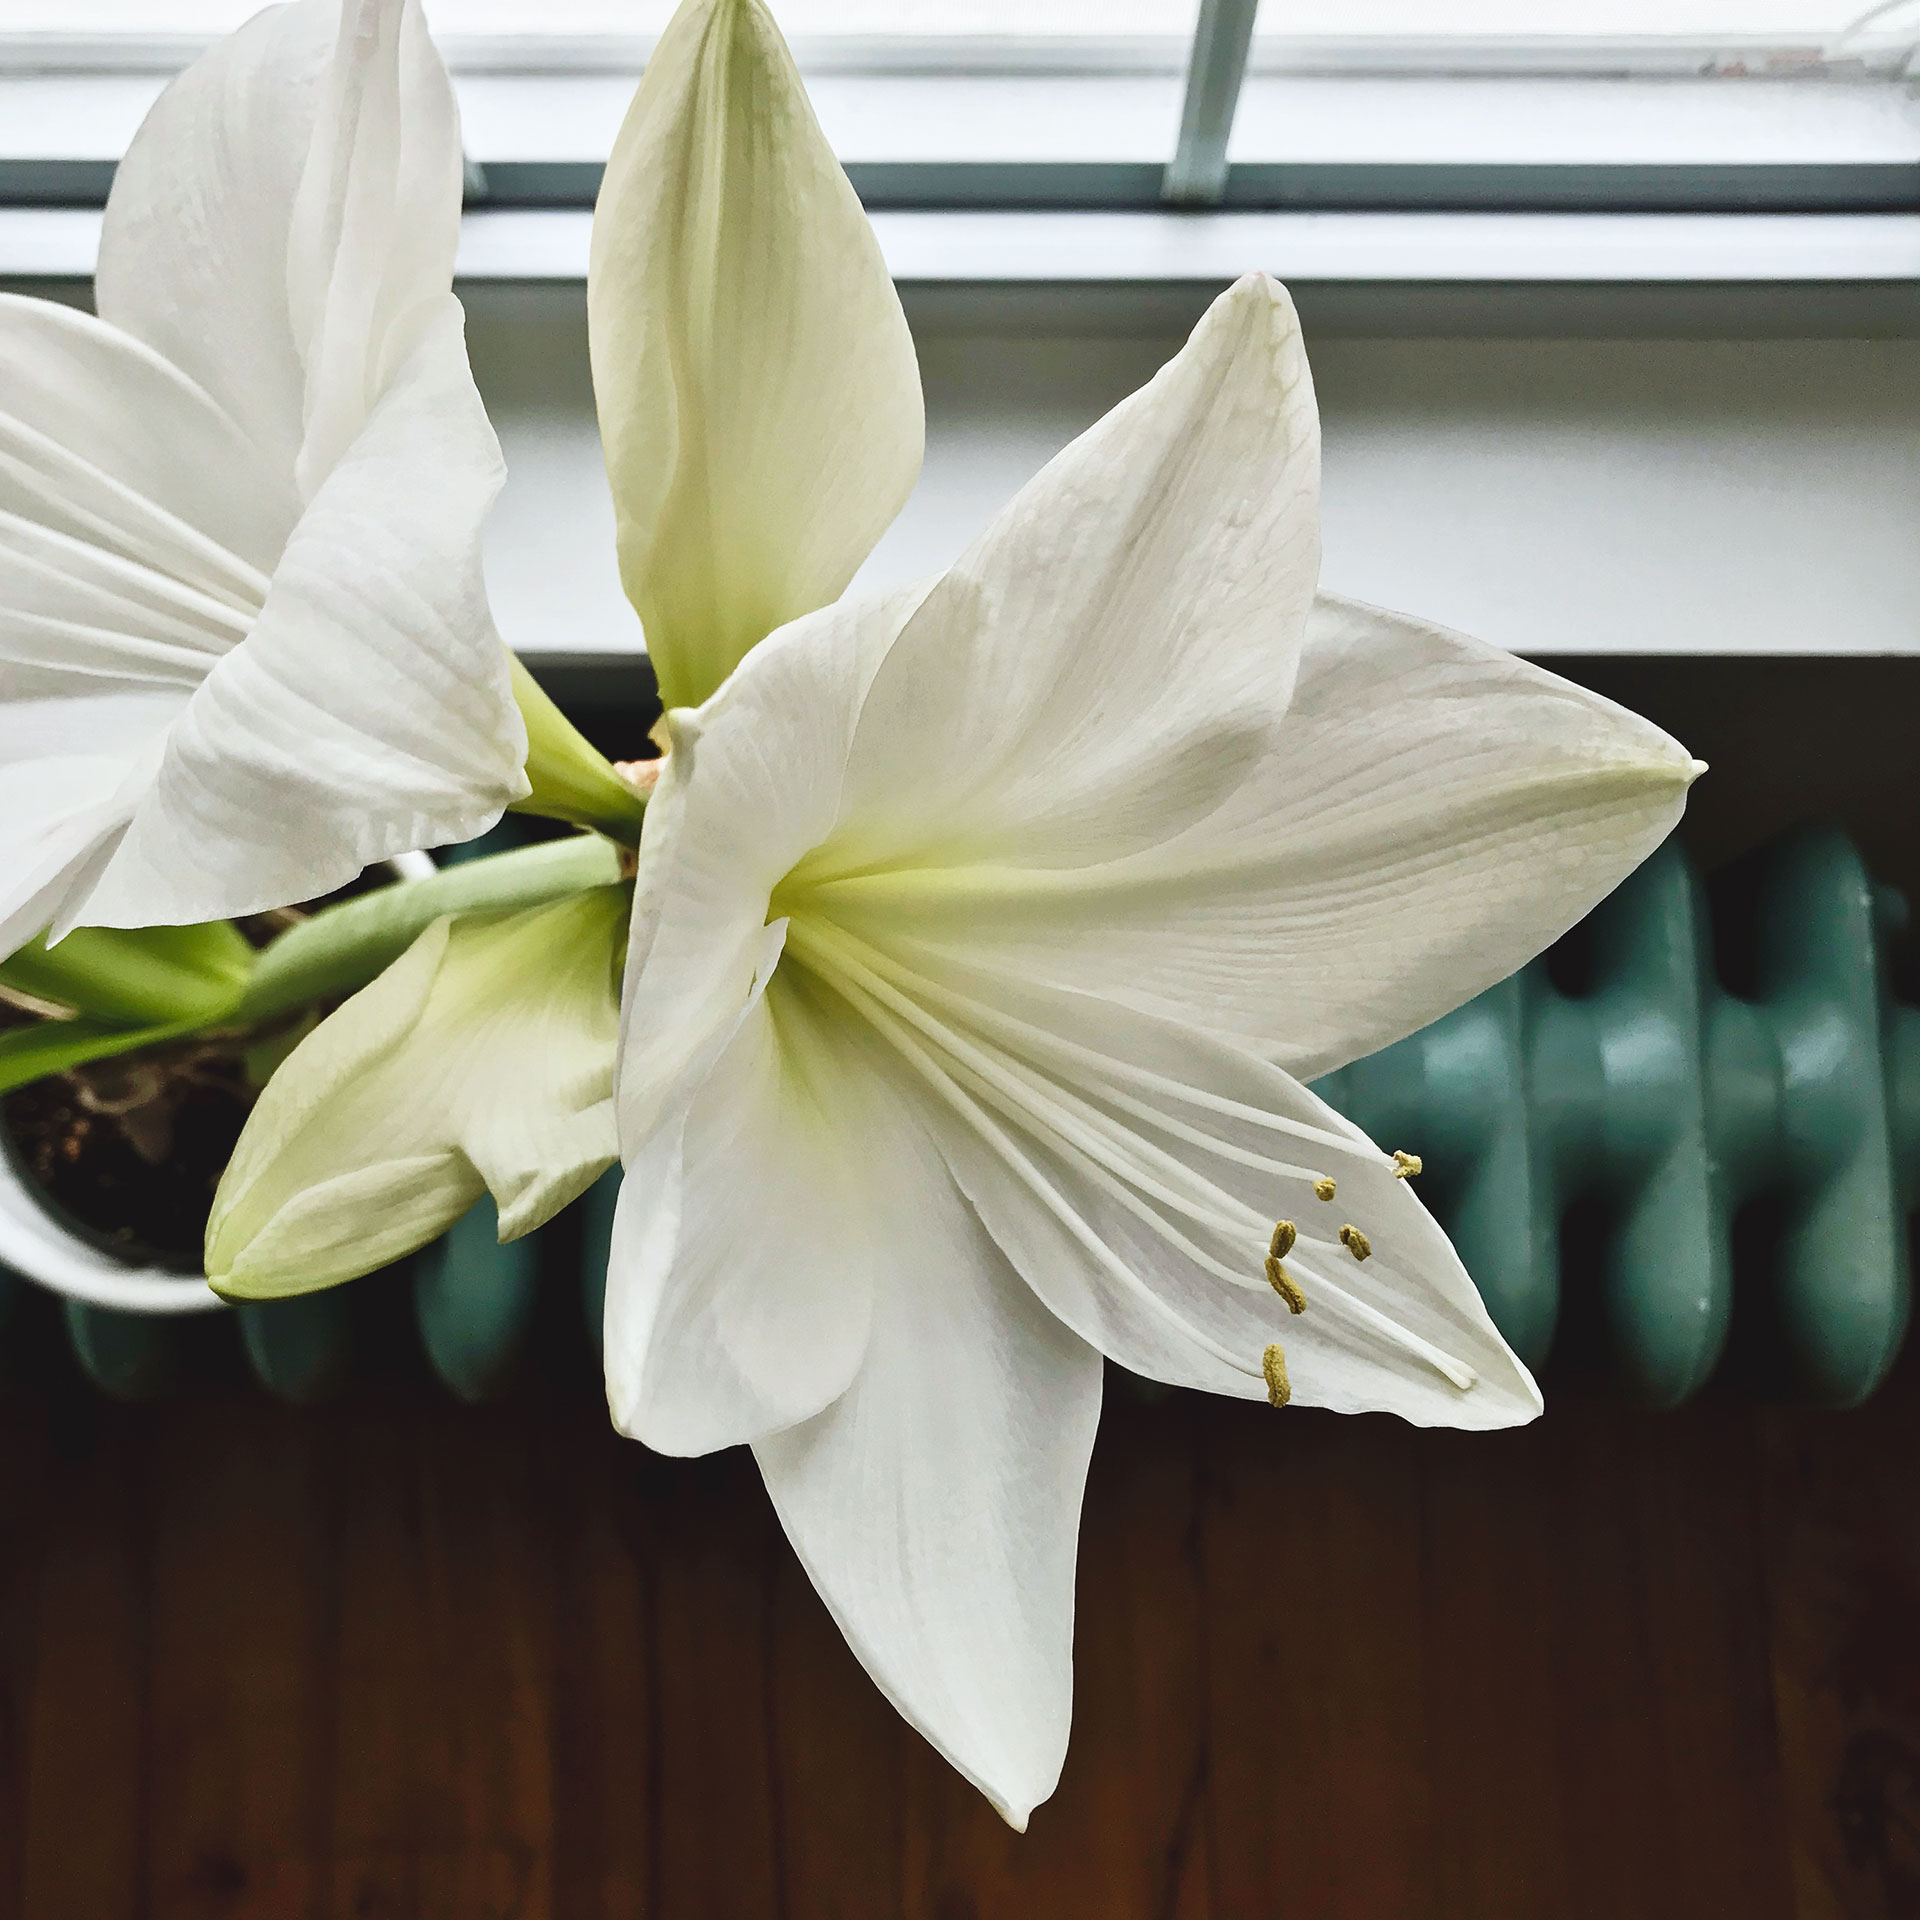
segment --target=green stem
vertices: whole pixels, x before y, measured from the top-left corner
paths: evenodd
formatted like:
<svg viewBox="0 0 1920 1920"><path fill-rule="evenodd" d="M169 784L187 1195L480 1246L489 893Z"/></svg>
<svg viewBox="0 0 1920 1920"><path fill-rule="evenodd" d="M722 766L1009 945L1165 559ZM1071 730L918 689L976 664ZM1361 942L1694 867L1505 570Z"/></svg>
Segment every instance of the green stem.
<svg viewBox="0 0 1920 1920"><path fill-rule="evenodd" d="M528 731L529 747L526 771L532 790L527 798L514 804L512 810L555 818L593 830L626 847L637 847L646 803L566 718L518 658L510 653L513 690Z"/></svg>
<svg viewBox="0 0 1920 1920"><path fill-rule="evenodd" d="M238 1001L255 963L251 946L228 921L203 924L132 929L80 927L50 947L42 934L0 963L0 982L40 999L64 1005L114 1024L138 1026L214 1019Z"/></svg>
<svg viewBox="0 0 1920 1920"><path fill-rule="evenodd" d="M431 878L395 884L327 908L288 930L259 955L252 980L233 1017L246 1023L271 1019L315 1000L341 997L365 985L403 953L430 923L448 913L511 911L561 898L618 880L621 864L618 850L604 837L581 835L449 866Z"/></svg>
<svg viewBox="0 0 1920 1920"><path fill-rule="evenodd" d="M513 912L618 882L623 864L618 849L603 837L584 834L446 868L431 878L401 883L328 907L292 927L257 955L231 923L133 930L79 929L51 949L38 940L0 965L0 981L35 997L77 1008L74 1018L52 1019L0 1033L0 1093L85 1062L217 1029L264 1034L248 1057L262 1079L306 1027L269 1031L299 1011L311 1026L315 1004L344 997L371 982L443 914Z"/></svg>

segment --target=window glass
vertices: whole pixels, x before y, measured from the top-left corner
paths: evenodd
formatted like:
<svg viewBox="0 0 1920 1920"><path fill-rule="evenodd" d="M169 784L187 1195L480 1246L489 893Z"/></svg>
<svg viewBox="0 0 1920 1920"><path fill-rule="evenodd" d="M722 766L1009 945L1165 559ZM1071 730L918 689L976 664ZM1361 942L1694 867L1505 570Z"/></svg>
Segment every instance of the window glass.
<svg viewBox="0 0 1920 1920"><path fill-rule="evenodd" d="M796 37L851 35L907 39L979 36L995 38L1190 36L1196 19L1196 0L916 0L909 7L898 0L777 0L775 11L785 32ZM436 32L449 35L526 35L546 38L571 35L650 35L658 32L673 11L672 0L441 0L425 0L427 15ZM210 34L229 30L257 10L258 0L0 0L0 31L45 33Z"/></svg>
<svg viewBox="0 0 1920 1920"><path fill-rule="evenodd" d="M1255 32L1263 36L1331 38L1388 38L1425 42L1459 37L1521 41L1555 38L1823 42L1845 31L1865 10L1861 0L1261 0Z"/></svg>

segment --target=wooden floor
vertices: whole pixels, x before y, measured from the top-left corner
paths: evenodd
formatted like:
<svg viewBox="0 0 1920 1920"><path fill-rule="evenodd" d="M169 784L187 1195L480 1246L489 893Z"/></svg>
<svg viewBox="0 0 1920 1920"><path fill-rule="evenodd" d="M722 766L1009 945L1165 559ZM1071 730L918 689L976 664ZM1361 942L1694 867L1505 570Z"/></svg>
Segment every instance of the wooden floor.
<svg viewBox="0 0 1920 1920"><path fill-rule="evenodd" d="M666 1462L609 1435L582 1366L546 1373L508 1404L472 1412L403 1377L321 1412L292 1412L234 1384L128 1409L17 1358L0 1404L0 1915L52 1920L190 1916L594 1916L1235 1917L1908 1915L1920 1902L1920 1368L1861 1413L1825 1414L1725 1402L1656 1417L1570 1389L1532 1431L1480 1439L1176 1396L1151 1405L1111 1394L1089 1494L1081 1564L1077 1728L1062 1789L1017 1838L880 1702L795 1567L745 1456Z"/></svg>

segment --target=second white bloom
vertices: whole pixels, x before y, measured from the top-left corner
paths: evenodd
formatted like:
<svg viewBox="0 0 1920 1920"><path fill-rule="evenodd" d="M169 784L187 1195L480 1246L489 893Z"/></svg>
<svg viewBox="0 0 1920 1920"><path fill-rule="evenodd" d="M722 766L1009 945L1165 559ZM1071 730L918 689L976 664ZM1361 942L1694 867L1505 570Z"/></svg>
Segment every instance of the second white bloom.
<svg viewBox="0 0 1920 1920"><path fill-rule="evenodd" d="M527 741L480 579L480 529L503 477L499 449L468 371L461 309L451 290L463 177L454 95L415 0L306 0L266 10L195 63L161 97L121 163L103 221L94 317L49 302L0 295L0 954L42 929L205 921L323 894L387 855L471 837L526 791Z"/></svg>

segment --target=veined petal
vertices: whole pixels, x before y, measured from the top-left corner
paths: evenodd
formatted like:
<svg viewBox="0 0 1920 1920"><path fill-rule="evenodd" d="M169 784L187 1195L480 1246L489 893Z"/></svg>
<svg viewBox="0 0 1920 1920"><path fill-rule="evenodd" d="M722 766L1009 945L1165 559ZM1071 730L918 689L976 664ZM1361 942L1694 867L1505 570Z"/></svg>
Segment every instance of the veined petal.
<svg viewBox="0 0 1920 1920"><path fill-rule="evenodd" d="M1390 1410L1417 1424L1492 1429L1532 1419L1541 1407L1532 1379L1498 1334L1450 1245L1388 1160L1357 1128L1280 1070L1201 1031L1106 1001L956 962L898 941L884 951L823 922L795 920L788 931L788 956L873 1025L917 1081L927 1124L987 1230L1047 1308L1108 1356L1141 1375L1216 1392L1264 1398L1263 1356L1270 1343L1283 1345L1295 1402L1347 1411ZM1299 1238L1285 1262L1307 1304L1294 1314L1264 1271L1275 1225L1290 1220ZM1370 1251L1357 1259L1340 1233L1358 1227ZM1315 1184L1330 1178L1335 1197L1321 1200Z"/></svg>
<svg viewBox="0 0 1920 1920"><path fill-rule="evenodd" d="M304 495L315 491L450 286L460 202L459 138L450 88L414 0L304 0L264 11L218 43L164 92L120 162L103 227L95 297L102 317L154 346L240 421L279 473L299 473Z"/></svg>
<svg viewBox="0 0 1920 1920"><path fill-rule="evenodd" d="M257 451L203 391L147 347L99 321L47 301L0 296L0 755L0 952L41 929L98 874L134 804L126 789L157 765L157 743L212 662L239 640L266 587L265 573L295 512L291 491L264 468Z"/></svg>
<svg viewBox="0 0 1920 1920"><path fill-rule="evenodd" d="M905 1112L893 1127L887 1164L902 1176L873 1230L887 1240L895 1271L876 1291L867 1357L850 1389L810 1422L759 1440L754 1448L772 1500L798 1555L853 1650L889 1700L1018 1830L1057 1784L1071 1713L1074 1573L1081 1500L1101 1399L1100 1357L1049 1313L1021 1283Z"/></svg>
<svg viewBox="0 0 1920 1920"><path fill-rule="evenodd" d="M700 704L767 632L836 598L910 492L922 458L923 412L914 349L889 275L863 211L816 122L785 45L761 0L692 0L676 13L657 45L610 157L593 224L588 306L595 391L617 518L621 571L669 707Z"/></svg>
<svg viewBox="0 0 1920 1920"><path fill-rule="evenodd" d="M832 841L800 876L815 879L887 866L1073 869L1165 840L1210 811L1243 780L1286 711L1318 570L1318 422L1299 324L1284 289L1254 274L1217 299L1182 352L1148 384L1050 462L927 596L874 677L852 746L841 815Z"/></svg>
<svg viewBox="0 0 1920 1920"><path fill-rule="evenodd" d="M835 605L791 624L766 642L704 709L668 714L671 749L645 817L623 1008L619 1097L623 1151L630 1156L697 1081L746 1006L762 960L771 891L793 864L832 828L852 726L875 666L924 590L916 587L873 602Z"/></svg>
<svg viewBox="0 0 1920 1920"><path fill-rule="evenodd" d="M0 510L101 549L128 565L156 572L218 603L254 612L298 508L289 473L267 460L245 429L184 372L129 333L56 302L0 293Z"/></svg>
<svg viewBox="0 0 1920 1920"><path fill-rule="evenodd" d="M1510 973L1577 921L1645 858L1676 824L1698 763L1662 731L1611 702L1495 649L1409 618L1326 597L1317 602L1293 700L1266 750L1214 812L1162 846L1071 874L996 868L863 874L820 889L820 903L844 925L872 936L900 926L949 951L1233 1034L1306 1079L1401 1038Z"/></svg>
<svg viewBox="0 0 1920 1920"><path fill-rule="evenodd" d="M616 1427L662 1452L692 1455L762 1437L813 1416L848 1387L864 1353L873 1291L901 1278L913 1259L875 1224L889 1210L899 1170L871 1067L860 1044L845 1045L804 991L787 980L765 991L779 952L778 928L764 949L754 996L705 1077L630 1158L614 1230L605 1326L608 1395Z"/></svg>
<svg viewBox="0 0 1920 1920"><path fill-rule="evenodd" d="M460 307L446 295L436 321L296 527L247 641L218 659L170 730L158 775L137 803L126 837L90 897L69 906L68 920L122 926L231 917L332 890L378 858L473 837L525 792L526 733L511 694L508 657L490 622L481 574L480 527L502 478L497 446L466 368Z"/></svg>
<svg viewBox="0 0 1920 1920"><path fill-rule="evenodd" d="M107 734L108 745L121 751L96 752L58 751L0 768L0 954L9 954L47 926L64 904L96 876L117 845L127 813L118 799L130 767L142 764L142 750L132 734L142 717L140 701L121 701L101 718L116 730Z"/></svg>
<svg viewBox="0 0 1920 1920"><path fill-rule="evenodd" d="M393 966L326 1020L280 1066L254 1109L216 1195L207 1233L207 1273L218 1289L236 1298L265 1298L314 1290L377 1268L427 1242L489 1190L497 1202L503 1240L531 1231L588 1186L616 1158L610 1085L617 1014L614 980L628 909L625 887L613 885L510 915L437 920Z"/></svg>
<svg viewBox="0 0 1920 1920"><path fill-rule="evenodd" d="M429 36L419 0L339 0L335 50L318 89L314 131L290 219L287 273L289 315L305 371L304 436L296 470L303 496L315 493L449 297L458 239L464 176L458 115L450 79Z"/></svg>

